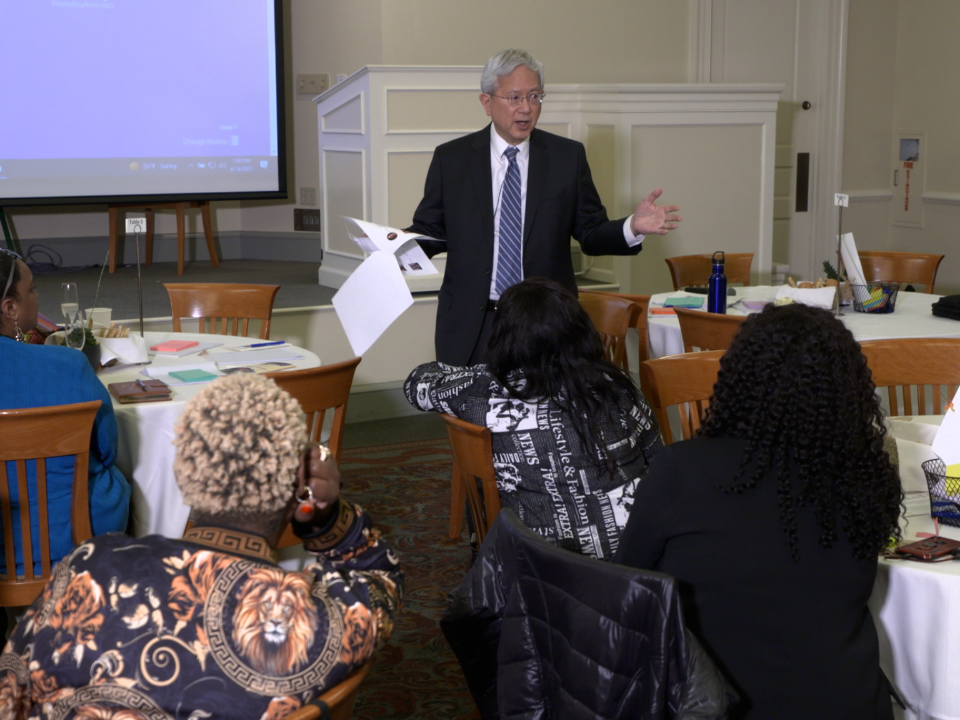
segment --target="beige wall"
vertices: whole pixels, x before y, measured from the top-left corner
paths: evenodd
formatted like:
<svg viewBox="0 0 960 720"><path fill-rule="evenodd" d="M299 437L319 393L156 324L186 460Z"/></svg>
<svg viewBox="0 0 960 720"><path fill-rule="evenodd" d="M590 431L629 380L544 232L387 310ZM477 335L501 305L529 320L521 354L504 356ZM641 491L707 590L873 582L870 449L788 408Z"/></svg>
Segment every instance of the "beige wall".
<svg viewBox="0 0 960 720"><path fill-rule="evenodd" d="M850 0L844 140L843 189L853 194L850 211L844 216L844 229L853 231L860 248L939 253L946 255L938 274L937 293L960 293L960 257L955 239L960 233L960 135L956 131L960 108L960 84L954 71L960 64L960 44L956 39L956 28L960 26L960 4L954 0ZM937 195L923 202L923 228L900 227L890 223L891 201L881 195L891 192L895 144L898 131L917 131L926 133L926 149L920 148L925 167L924 193Z"/></svg>
<svg viewBox="0 0 960 720"><path fill-rule="evenodd" d="M850 0L844 130L843 183L845 190L888 190L889 183L891 136L893 126L898 0Z"/></svg>

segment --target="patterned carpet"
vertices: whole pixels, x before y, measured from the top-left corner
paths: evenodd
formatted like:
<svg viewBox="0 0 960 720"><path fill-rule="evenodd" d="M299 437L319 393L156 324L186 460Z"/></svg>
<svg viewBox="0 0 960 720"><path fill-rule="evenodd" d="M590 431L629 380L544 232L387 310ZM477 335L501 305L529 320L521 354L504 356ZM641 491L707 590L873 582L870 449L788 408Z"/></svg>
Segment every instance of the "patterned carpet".
<svg viewBox="0 0 960 720"><path fill-rule="evenodd" d="M446 438L343 450L341 466L344 495L368 508L385 537L399 553L406 577L404 603L391 638L381 653L359 692L353 715L356 720L391 718L416 718L420 720L467 720L474 707L459 665L439 629L439 620L445 610L447 593L459 585L469 566L470 553L465 532L459 540L449 540L447 534L449 518L451 453Z"/></svg>

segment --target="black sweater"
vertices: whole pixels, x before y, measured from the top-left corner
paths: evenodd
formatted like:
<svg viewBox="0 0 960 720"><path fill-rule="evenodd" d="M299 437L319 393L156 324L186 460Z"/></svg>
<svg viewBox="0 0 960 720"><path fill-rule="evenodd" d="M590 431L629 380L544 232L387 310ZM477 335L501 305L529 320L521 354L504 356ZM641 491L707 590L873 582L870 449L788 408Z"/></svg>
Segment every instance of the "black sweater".
<svg viewBox="0 0 960 720"><path fill-rule="evenodd" d="M746 446L740 439L695 439L668 446L655 455L648 473L638 487L632 514L622 536L617 561L630 566L657 570L678 578L687 623L738 690L743 701L730 717L811 720L892 718L890 697L880 669L877 632L866 605L876 577L877 560L855 560L851 546L838 528L839 540L829 549L819 546L819 529L810 506L797 509L799 561L792 560L780 519L775 468L754 488L738 493L724 493L716 486L732 484Z"/></svg>

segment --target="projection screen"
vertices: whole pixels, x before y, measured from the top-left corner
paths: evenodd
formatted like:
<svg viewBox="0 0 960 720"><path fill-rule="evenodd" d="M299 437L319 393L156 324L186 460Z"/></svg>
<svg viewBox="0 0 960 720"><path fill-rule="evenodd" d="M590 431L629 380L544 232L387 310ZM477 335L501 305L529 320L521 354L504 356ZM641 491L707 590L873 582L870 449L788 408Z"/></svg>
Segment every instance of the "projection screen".
<svg viewBox="0 0 960 720"><path fill-rule="evenodd" d="M271 198L286 198L281 0L0 0L4 48L0 68L0 207L24 205Z"/></svg>

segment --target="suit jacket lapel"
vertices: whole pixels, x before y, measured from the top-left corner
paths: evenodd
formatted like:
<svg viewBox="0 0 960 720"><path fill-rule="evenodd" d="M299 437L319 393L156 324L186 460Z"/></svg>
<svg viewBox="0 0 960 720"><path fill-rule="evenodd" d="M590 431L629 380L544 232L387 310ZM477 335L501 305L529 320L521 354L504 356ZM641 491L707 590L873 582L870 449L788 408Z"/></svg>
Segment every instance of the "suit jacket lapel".
<svg viewBox="0 0 960 720"><path fill-rule="evenodd" d="M549 171L549 154L542 139L542 133L534 128L530 140L530 152L527 185L523 240L525 246L529 239L533 223L540 204L540 199L545 181Z"/></svg>
<svg viewBox="0 0 960 720"><path fill-rule="evenodd" d="M482 225L482 237L492 253L493 243L493 212L491 163L490 156L490 125L485 129L477 133L472 146L473 152L469 160L469 164L476 190L476 194Z"/></svg>

